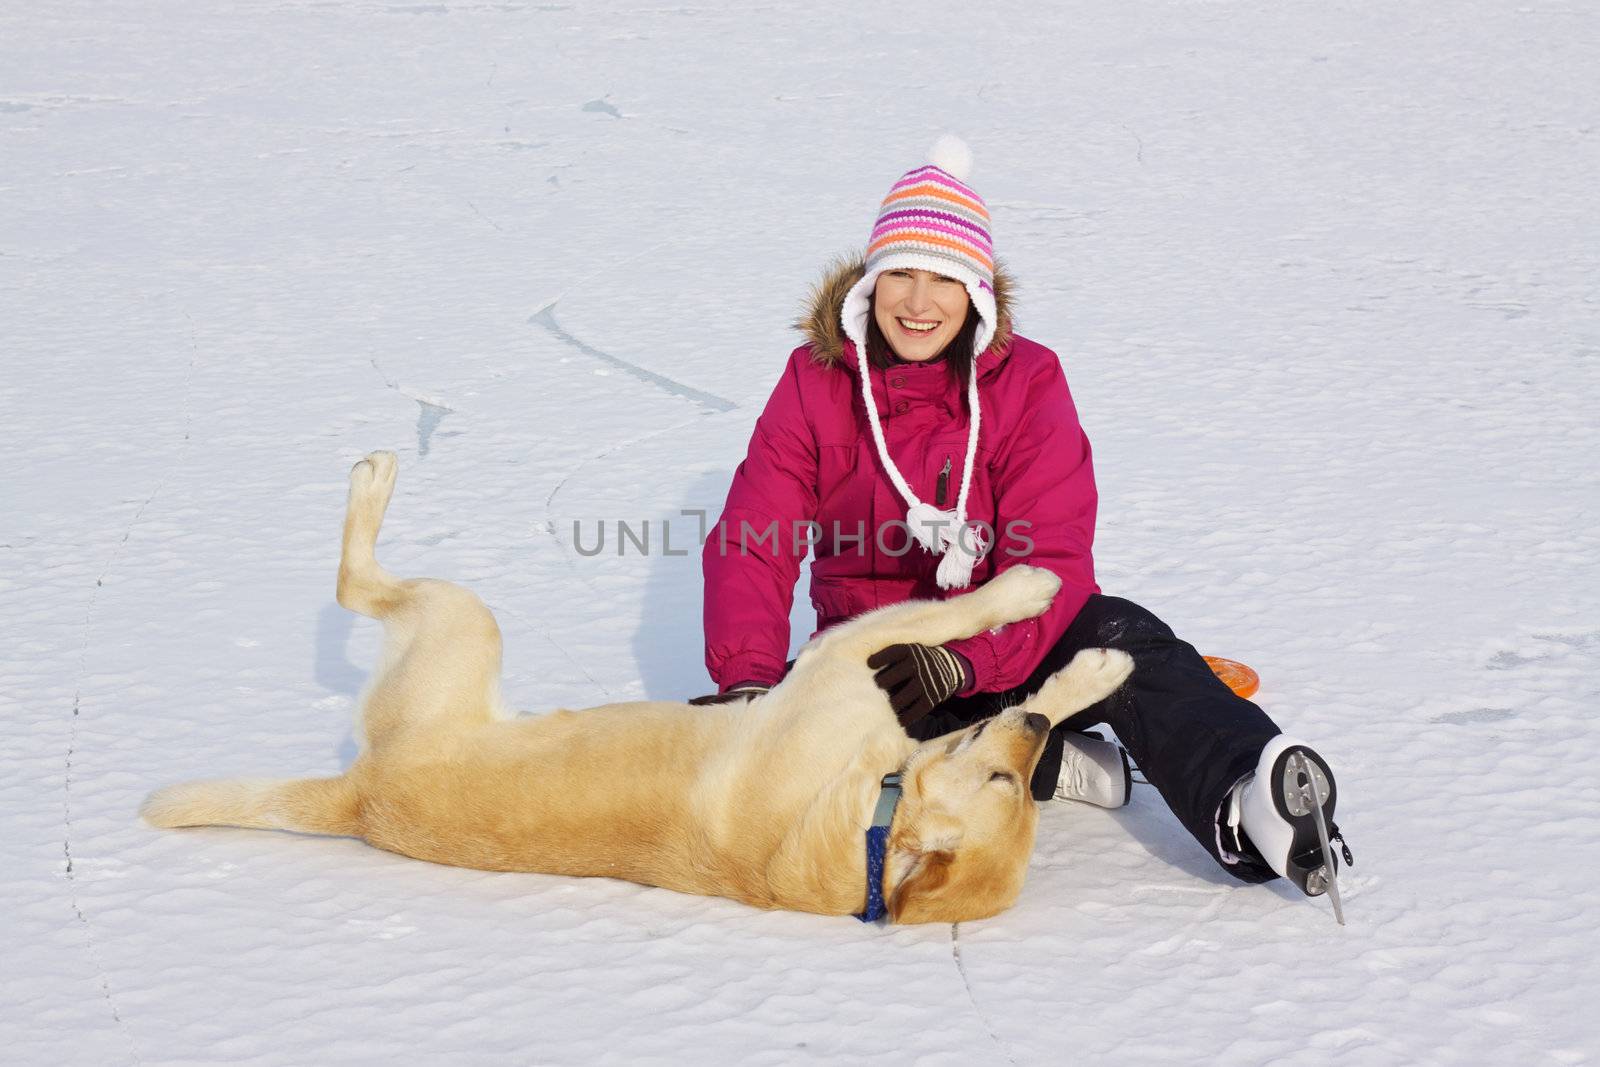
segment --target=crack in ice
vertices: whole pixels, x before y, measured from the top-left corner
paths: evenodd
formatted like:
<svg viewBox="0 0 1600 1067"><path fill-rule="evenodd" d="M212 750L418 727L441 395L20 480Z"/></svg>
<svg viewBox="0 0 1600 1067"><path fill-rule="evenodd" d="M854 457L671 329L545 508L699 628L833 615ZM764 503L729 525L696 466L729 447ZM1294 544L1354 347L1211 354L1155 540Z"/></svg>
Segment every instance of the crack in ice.
<svg viewBox="0 0 1600 1067"><path fill-rule="evenodd" d="M551 301L530 317L529 322L541 326L559 340L577 349L586 355L599 360L672 395L688 399L715 412L721 413L734 410L739 406L734 401L700 390L671 378L646 369L595 348L573 335L560 325L554 314L556 301Z"/></svg>
<svg viewBox="0 0 1600 1067"><path fill-rule="evenodd" d="M429 454L431 441L434 431L447 415L455 413L455 409L438 400L401 386L398 382L388 377L373 356L369 362L388 388L397 392L419 405L417 429L417 446L419 458L424 458Z"/></svg>
<svg viewBox="0 0 1600 1067"><path fill-rule="evenodd" d="M959 936L959 922L951 925L951 940L952 956L970 1002L981 1023L996 1047L1013 1067L1017 1067L1017 1061L991 1024L988 1018L976 1000L962 957Z"/></svg>
<svg viewBox="0 0 1600 1067"><path fill-rule="evenodd" d="M565 556L567 546L558 533L550 510L556 496L575 475L590 463L620 450L681 428L700 416L696 415L689 419L681 420L659 429L627 439L586 457L560 478L546 498L543 531L554 540ZM585 668L546 632L545 637L556 647L595 685L609 697L610 691L590 675ZM598 596L603 595L578 572L575 577Z"/></svg>
<svg viewBox="0 0 1600 1067"><path fill-rule="evenodd" d="M151 492L138 507L98 573L84 613L76 683L74 691L64 763L63 786L63 842L64 874L67 880L69 903L84 932L86 948L112 1018L129 1046L129 1052L135 1064L142 1064L138 1043L118 1009L90 922L76 891L77 877L72 847L74 822L72 796L74 761L78 745L78 725L81 714L83 683L87 675L87 664L99 591L150 504L160 495L173 471L180 468L186 456L191 435L193 412L191 403L193 376L199 354L193 319L185 311L184 316L189 323L191 352L184 379L182 400L183 432L177 456L160 474Z"/></svg>

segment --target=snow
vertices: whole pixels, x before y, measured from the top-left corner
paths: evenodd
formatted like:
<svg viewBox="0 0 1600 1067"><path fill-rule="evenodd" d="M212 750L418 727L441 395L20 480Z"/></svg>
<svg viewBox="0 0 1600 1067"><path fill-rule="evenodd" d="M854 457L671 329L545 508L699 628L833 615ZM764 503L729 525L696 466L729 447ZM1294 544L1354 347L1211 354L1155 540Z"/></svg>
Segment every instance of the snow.
<svg viewBox="0 0 1600 1067"><path fill-rule="evenodd" d="M343 1L189 5L43 0L0 9L0 420L12 453L0 480L0 902L4 908L0 1046L13 1064L296 1064L685 1062L1582 1063L1600 1059L1595 916L1600 905L1599 667L1600 237L1592 190L1600 165L1600 15L1582 2L1284 5L1255 2L716 5ZM401 482L381 548L393 570L467 581L495 607L506 635L507 693L526 709L702 692L698 556L661 553L694 541L693 509L715 510L795 335L786 327L827 257L860 246L882 193L945 130L968 139L1003 256L1022 282L1019 328L1060 352L1097 456L1102 586L1154 609L1205 651L1246 660L1263 674L1262 706L1333 761L1356 866L1345 879L1347 929L1320 903L1226 879L1145 788L1123 812L1050 806L1022 901L984 924L887 930L617 883L441 869L340 840L229 830L156 833L134 818L150 787L198 775L328 773L352 758L349 719L377 634L331 600L345 470L367 449L400 450ZM599 519L650 522L656 551L582 555Z"/></svg>

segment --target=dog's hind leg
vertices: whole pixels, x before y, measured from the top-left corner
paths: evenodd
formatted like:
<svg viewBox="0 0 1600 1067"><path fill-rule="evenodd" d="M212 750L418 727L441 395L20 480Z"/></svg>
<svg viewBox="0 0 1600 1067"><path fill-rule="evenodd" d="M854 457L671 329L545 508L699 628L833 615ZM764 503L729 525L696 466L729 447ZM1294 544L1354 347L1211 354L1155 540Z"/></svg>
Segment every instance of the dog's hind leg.
<svg viewBox="0 0 1600 1067"><path fill-rule="evenodd" d="M440 729L448 732L509 716L500 694L502 640L498 626L490 611L472 591L444 580L410 579L400 583L401 600L396 608L383 617L384 637L383 657L362 703L359 728L366 746L375 750L391 739L428 733L430 749L437 750Z"/></svg>
<svg viewBox="0 0 1600 1067"><path fill-rule="evenodd" d="M375 450L352 468L337 585L337 600L343 606L353 611L380 619L396 608L403 597L402 585L377 563L375 555L376 539L393 492L397 474L397 459L393 452Z"/></svg>
<svg viewBox="0 0 1600 1067"><path fill-rule="evenodd" d="M377 563L374 545L395 485L398 464L393 452L373 452L352 468L337 588L339 604L378 619L384 624L384 644L379 664L363 700L357 732L365 752L411 728L477 724L505 715L499 689L501 638L495 619L475 594L453 583L432 579L396 579Z"/></svg>

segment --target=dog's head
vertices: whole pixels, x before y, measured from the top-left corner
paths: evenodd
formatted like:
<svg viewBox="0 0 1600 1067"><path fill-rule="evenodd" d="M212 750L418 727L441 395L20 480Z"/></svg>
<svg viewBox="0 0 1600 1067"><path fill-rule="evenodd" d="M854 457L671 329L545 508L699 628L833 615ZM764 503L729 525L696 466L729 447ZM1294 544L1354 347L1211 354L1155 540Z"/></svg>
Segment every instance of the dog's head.
<svg viewBox="0 0 1600 1067"><path fill-rule="evenodd" d="M901 923L965 921L992 916L1012 905L1021 891L1034 841L1039 811L1029 792L1029 781L1042 751L1050 725L1046 717L1014 708L965 729L921 745L904 767L902 800L894 818L885 867L884 891L891 920Z"/></svg>

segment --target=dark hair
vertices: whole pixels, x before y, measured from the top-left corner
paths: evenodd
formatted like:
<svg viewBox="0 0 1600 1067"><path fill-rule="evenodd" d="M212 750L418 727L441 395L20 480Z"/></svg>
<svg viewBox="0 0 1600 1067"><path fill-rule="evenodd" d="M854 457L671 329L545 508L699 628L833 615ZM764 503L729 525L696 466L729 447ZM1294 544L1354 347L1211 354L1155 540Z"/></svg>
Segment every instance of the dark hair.
<svg viewBox="0 0 1600 1067"><path fill-rule="evenodd" d="M964 387L971 372L974 359L973 347L980 318L976 308L969 300L965 321L954 337L934 360L943 360L958 384ZM868 308L866 338L867 356L870 367L882 370L892 366L896 360L893 350L877 324L874 305Z"/></svg>

